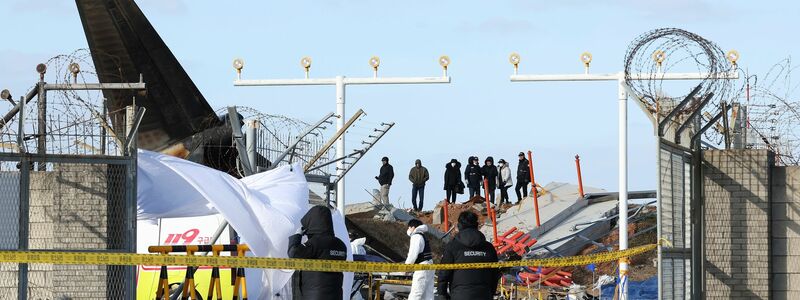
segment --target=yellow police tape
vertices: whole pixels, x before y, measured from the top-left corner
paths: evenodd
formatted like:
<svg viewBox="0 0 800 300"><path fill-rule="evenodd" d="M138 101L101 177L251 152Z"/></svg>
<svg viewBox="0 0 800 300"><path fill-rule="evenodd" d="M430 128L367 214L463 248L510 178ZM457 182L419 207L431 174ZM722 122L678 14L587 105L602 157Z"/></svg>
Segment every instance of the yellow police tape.
<svg viewBox="0 0 800 300"><path fill-rule="evenodd" d="M633 256L648 252L658 248L658 243L623 250L579 256L527 260L485 263L431 264L406 264L303 259L272 258L262 257L229 257L146 254L82 252L12 251L0 251L0 263L29 263L83 265L102 265L199 266L274 269L286 269L310 271L337 272L410 272L420 270L445 270L491 268L504 268L526 266L555 267L577 266L618 260L622 258Z"/></svg>

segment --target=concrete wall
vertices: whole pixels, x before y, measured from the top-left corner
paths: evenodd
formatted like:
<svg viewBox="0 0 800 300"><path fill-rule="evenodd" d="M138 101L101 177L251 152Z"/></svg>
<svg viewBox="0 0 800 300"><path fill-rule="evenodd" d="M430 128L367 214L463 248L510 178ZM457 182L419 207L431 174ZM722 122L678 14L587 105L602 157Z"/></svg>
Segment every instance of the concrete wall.
<svg viewBox="0 0 800 300"><path fill-rule="evenodd" d="M705 269L706 295L708 299L768 299L770 295L770 197L771 169L774 163L773 155L765 150L704 151L705 216L706 222L705 236L706 256Z"/></svg>
<svg viewBox="0 0 800 300"><path fill-rule="evenodd" d="M774 299L800 299L800 167L794 166L792 167L777 167L773 169L771 213L772 243L772 294Z"/></svg>
<svg viewBox="0 0 800 300"><path fill-rule="evenodd" d="M52 171L42 172L30 172L30 230L29 245L30 249L47 250L95 250L120 249L120 243L124 236L123 220L124 186L124 168L116 166L81 164L54 164ZM113 266L30 264L29 268L28 281L28 299L108 299L121 297L123 284L122 267ZM0 278L7 279L0 283L1 299L11 298L16 299L16 267L4 266Z"/></svg>

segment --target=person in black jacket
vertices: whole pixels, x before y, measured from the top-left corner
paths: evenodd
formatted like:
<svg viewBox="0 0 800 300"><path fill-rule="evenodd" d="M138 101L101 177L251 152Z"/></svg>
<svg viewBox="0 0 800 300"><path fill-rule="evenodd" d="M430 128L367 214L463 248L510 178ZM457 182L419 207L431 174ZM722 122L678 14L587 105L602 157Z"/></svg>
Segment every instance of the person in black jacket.
<svg viewBox="0 0 800 300"><path fill-rule="evenodd" d="M501 273L499 269L464 269L462 270L442 270L438 271L437 295L441 298L447 299L470 300L484 300L493 299ZM464 211L458 217L458 234L445 246L441 264L456 263L498 262L497 252L492 244L486 241L485 236L477 229L478 223L478 218L476 214L470 211Z"/></svg>
<svg viewBox="0 0 800 300"><path fill-rule="evenodd" d="M524 197L528 197L528 183L530 183L529 161L525 158L525 154L521 151L519 154L519 164L517 170L517 182L515 187L515 191L518 199L518 203L523 198L523 194L520 192L524 193Z"/></svg>
<svg viewBox="0 0 800 300"><path fill-rule="evenodd" d="M464 177L467 182L467 186L469 189L469 197L470 199L475 196L480 194L480 188L482 184L482 174L480 165L478 157L474 156L469 157L469 162L465 169Z"/></svg>
<svg viewBox="0 0 800 300"><path fill-rule="evenodd" d="M389 190L394 176L393 167L389 163L388 157L383 157L381 161L382 161L382 165L379 172L379 176L374 177L378 180L381 187L380 192L380 197L383 205L389 205Z"/></svg>
<svg viewBox="0 0 800 300"><path fill-rule="evenodd" d="M493 205L495 202L495 190L497 187L497 182L499 173L497 168L494 164L493 157L490 156L485 159L484 165L481 169L481 173L487 182L487 190L489 195L490 201Z"/></svg>
<svg viewBox="0 0 800 300"><path fill-rule="evenodd" d="M314 206L301 218L301 232L289 237L288 258L339 260L347 260L347 249L344 242L335 237L331 213L330 209L324 206ZM343 274L339 272L327 272L295 271L293 278L293 284L296 288L293 292L293 299L342 299ZM300 243L304 234L308 237L305 244Z"/></svg>
<svg viewBox="0 0 800 300"><path fill-rule="evenodd" d="M461 180L461 173L460 169L461 165L456 159L452 159L445 167L444 180L444 189L446 192L446 199L451 203L455 203L458 191L460 185L463 194L463 186Z"/></svg>

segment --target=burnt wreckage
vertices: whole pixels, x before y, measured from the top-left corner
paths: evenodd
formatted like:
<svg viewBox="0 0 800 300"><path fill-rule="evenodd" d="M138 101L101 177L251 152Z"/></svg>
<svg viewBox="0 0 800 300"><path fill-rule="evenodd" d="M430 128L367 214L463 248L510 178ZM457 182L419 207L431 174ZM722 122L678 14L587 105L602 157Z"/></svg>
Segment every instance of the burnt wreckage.
<svg viewBox="0 0 800 300"><path fill-rule="evenodd" d="M235 146L234 136L241 137L242 120L239 114L218 116L135 2L128 0L76 0L77 5L92 57L100 82L137 82L141 79L148 84L146 91L107 90L103 92L114 128L122 128L124 117L114 114L124 114L123 108L134 103L147 109L139 129L138 148L161 152L183 158L235 175L239 152ZM271 162L258 154L257 167L268 168Z"/></svg>

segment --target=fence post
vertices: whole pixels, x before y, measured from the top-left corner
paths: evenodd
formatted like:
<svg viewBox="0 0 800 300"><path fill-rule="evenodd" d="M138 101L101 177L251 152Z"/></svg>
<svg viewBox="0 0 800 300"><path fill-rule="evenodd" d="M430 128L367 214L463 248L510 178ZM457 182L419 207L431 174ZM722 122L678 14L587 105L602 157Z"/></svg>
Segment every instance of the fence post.
<svg viewBox="0 0 800 300"><path fill-rule="evenodd" d="M252 173L259 173L256 156L257 145L257 134L259 121L255 119L247 121L247 129L245 142L246 146L246 157L250 164Z"/></svg>
<svg viewBox="0 0 800 300"><path fill-rule="evenodd" d="M444 200L443 209L444 214L443 219L444 226L445 232L448 232L449 230L449 212L448 214L449 199L445 198ZM455 191L452 192L455 193Z"/></svg>
<svg viewBox="0 0 800 300"><path fill-rule="evenodd" d="M42 77L38 84L39 91L38 96L38 119L37 128L38 132L37 145L37 152L41 159L41 160L37 162L37 171L46 171L46 162L44 158L46 154L47 124L47 105L46 94L47 92L44 87L45 83Z"/></svg>
<svg viewBox="0 0 800 300"><path fill-rule="evenodd" d="M484 183L483 181L485 193L485 203L487 207L487 212L490 219L492 223L493 229L493 242L494 244L498 243L497 227L495 215L494 210L492 207L493 205L494 204L489 201L489 196L488 179L484 179Z"/></svg>
<svg viewBox="0 0 800 300"><path fill-rule="evenodd" d="M536 185L534 174L533 162L532 157L532 151L529 150L528 153L529 166L529 170L532 187L532 192L534 199L534 205L536 221L536 227L540 227L539 205L538 204L538 191Z"/></svg>
<svg viewBox="0 0 800 300"><path fill-rule="evenodd" d="M30 186L30 172L31 162L30 158L27 154L27 148L24 143L25 125L25 99L21 99L20 104L20 109L18 115L18 146L22 155L20 160L19 195L19 214L18 221L19 223L18 250L23 251L28 250L29 240L29 208ZM28 264L18 264L18 300L27 300L28 278Z"/></svg>
<svg viewBox="0 0 800 300"><path fill-rule="evenodd" d="M136 108L134 104L126 107L125 118L126 116L125 136L133 139L122 143L129 146L132 149L120 149L121 155L127 155L128 162L125 168L126 188L125 197L126 247L126 252L132 253L136 253L137 197L137 165L138 153L137 148L138 130L134 128L136 122L135 118L136 112ZM130 266L125 268L124 277L127 282L127 287L128 291L124 294L130 298L134 298L136 294L136 267ZM135 131L134 135L129 135L130 131Z"/></svg>
<svg viewBox="0 0 800 300"><path fill-rule="evenodd" d="M575 160L577 172L578 179L579 193L580 197L583 198L585 197L584 190L583 191L582 177L580 163L580 159L579 155L575 154Z"/></svg>

